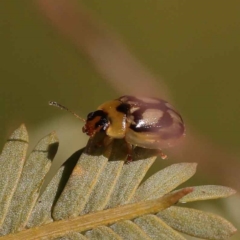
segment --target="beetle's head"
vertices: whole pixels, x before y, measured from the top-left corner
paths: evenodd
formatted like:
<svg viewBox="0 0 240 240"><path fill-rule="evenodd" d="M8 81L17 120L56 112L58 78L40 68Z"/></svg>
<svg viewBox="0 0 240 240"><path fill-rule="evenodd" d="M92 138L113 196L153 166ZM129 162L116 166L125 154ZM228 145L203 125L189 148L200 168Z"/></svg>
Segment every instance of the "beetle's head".
<svg viewBox="0 0 240 240"><path fill-rule="evenodd" d="M101 110L97 110L97 111L92 112L88 114L87 118L86 123L82 129L83 133L86 133L88 136L93 137L95 134L96 133L100 131L106 131L109 125L109 120L106 113L105 112Z"/></svg>

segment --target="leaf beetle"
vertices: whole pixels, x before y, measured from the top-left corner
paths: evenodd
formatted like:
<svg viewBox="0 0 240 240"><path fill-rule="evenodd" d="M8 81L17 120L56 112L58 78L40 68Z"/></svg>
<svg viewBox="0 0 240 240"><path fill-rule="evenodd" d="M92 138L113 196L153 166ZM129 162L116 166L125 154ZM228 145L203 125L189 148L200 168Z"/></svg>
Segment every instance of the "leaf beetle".
<svg viewBox="0 0 240 240"><path fill-rule="evenodd" d="M50 102L50 104L72 112L78 118L85 122L85 124L82 129L83 133L85 133L92 138L97 132L102 131L106 133L107 142L109 143L114 139L124 139L127 145L128 152L127 155L127 162L132 161L132 150L133 146L138 146L143 148L154 149L158 149L162 158L166 158L166 155L161 152L162 149L175 145L185 133L185 128L183 120L180 114L166 101L161 99L148 97L139 97L126 95L120 97L117 99L106 102L100 105L97 110L89 113L86 120L80 117L65 107L55 102Z"/></svg>

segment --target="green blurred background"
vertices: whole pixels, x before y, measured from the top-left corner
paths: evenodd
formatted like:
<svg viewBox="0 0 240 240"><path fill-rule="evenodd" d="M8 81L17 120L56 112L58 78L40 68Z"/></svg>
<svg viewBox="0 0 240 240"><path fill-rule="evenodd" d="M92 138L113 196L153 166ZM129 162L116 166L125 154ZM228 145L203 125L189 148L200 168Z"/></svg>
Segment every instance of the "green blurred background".
<svg viewBox="0 0 240 240"><path fill-rule="evenodd" d="M233 165L239 170L240 145L239 141L240 127L240 1L219 1L149 0L135 1L119 0L111 1L83 0L82 3L119 35L134 55L156 76L163 79L177 107L190 125L201 136L207 139L212 144L227 153L234 155L234 160L225 159L218 164ZM83 147L87 139L81 132L82 124L69 114L50 107L47 104L49 100L56 100L74 110L83 117L104 101L123 95L117 87L113 88L104 77L97 73L92 63L86 56L76 49L72 42L57 32L46 20L32 1L22 0L0 0L0 93L1 97L0 106L2 113L0 117L0 145L2 146L10 133L24 121L30 134L31 148L41 138L55 129L60 139L60 147L57 161L61 162L79 148ZM232 221L235 225L240 224L240 212L235 210L240 208L240 202L238 197L232 197L219 203L220 208L227 210L221 215ZM196 178L198 183L219 184L217 180L211 183L211 179L221 179L221 175L215 177L200 173ZM219 212L212 203L208 210ZM239 185L239 175L235 176ZM239 239L239 235L231 239Z"/></svg>

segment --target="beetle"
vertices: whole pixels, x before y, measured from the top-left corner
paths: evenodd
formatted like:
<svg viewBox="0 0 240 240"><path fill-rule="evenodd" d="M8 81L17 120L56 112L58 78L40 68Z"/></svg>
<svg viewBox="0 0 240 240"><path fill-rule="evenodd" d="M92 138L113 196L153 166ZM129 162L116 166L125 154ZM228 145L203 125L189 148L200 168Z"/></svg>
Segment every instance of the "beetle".
<svg viewBox="0 0 240 240"><path fill-rule="evenodd" d="M56 102L50 102L50 104L67 110L71 112L76 116L85 122L85 124L82 129L83 133L85 133L92 138L98 132L103 131L106 133L106 137L108 144L114 139L124 139L127 145L128 152L127 155L127 162L132 162L132 150L133 146L138 146L143 148L160 150L158 151L163 159L167 156L160 151L164 148L171 147L177 143L181 137L185 135L185 128L183 120L180 114L166 101L161 99L150 97L139 97L126 95L120 97L117 99L106 102L100 105L97 110L89 113L86 120L81 118L71 111Z"/></svg>

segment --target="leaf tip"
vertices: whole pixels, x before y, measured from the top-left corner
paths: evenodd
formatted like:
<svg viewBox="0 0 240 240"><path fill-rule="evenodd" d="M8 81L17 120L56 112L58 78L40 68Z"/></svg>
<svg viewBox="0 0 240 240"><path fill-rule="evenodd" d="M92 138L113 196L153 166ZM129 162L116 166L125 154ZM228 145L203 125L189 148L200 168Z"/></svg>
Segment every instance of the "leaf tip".
<svg viewBox="0 0 240 240"><path fill-rule="evenodd" d="M192 163L191 163L194 168L196 169L198 165L198 163L194 163L196 162Z"/></svg>
<svg viewBox="0 0 240 240"><path fill-rule="evenodd" d="M231 188L229 188L229 196L236 194L237 192L235 189Z"/></svg>
<svg viewBox="0 0 240 240"><path fill-rule="evenodd" d="M9 140L18 140L23 141L28 143L29 140L28 135L28 134L25 124L21 124L20 127L15 130L10 137Z"/></svg>
<svg viewBox="0 0 240 240"><path fill-rule="evenodd" d="M23 123L22 123L19 128L25 130L26 130L26 125Z"/></svg>
<svg viewBox="0 0 240 240"><path fill-rule="evenodd" d="M49 135L50 142L48 143L52 144L50 143L55 143L59 141L58 137L57 136L56 131L52 131Z"/></svg>

